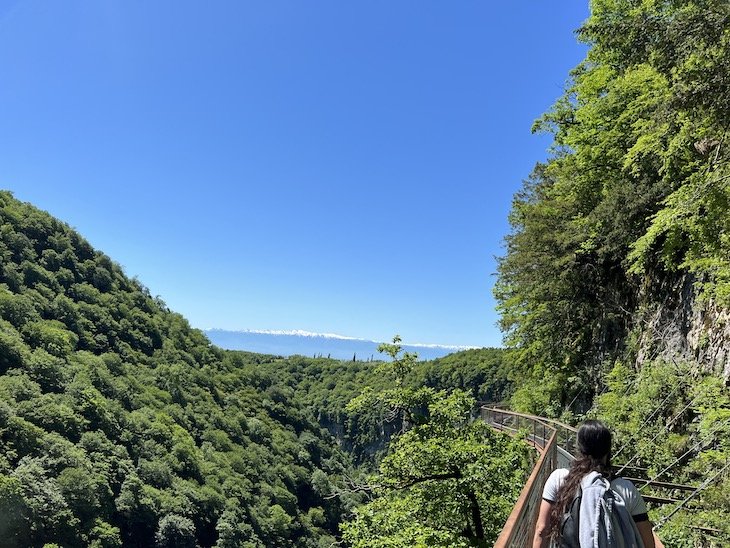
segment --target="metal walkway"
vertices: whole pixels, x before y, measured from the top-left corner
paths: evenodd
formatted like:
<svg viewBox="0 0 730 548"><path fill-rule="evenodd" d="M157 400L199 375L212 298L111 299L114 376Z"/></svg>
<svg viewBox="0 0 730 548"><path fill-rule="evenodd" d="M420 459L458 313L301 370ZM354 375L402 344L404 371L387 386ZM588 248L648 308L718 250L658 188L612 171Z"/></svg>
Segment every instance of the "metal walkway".
<svg viewBox="0 0 730 548"><path fill-rule="evenodd" d="M483 406L480 411L481 419L494 428L515 435L526 431L528 440L538 450L539 456L527 481L502 531L495 544L495 548L530 547L533 535L542 493L542 487L552 471L560 467L566 467L573 458L572 452L575 446L575 437L576 429L564 424L539 417L513 412L498 408Z"/></svg>

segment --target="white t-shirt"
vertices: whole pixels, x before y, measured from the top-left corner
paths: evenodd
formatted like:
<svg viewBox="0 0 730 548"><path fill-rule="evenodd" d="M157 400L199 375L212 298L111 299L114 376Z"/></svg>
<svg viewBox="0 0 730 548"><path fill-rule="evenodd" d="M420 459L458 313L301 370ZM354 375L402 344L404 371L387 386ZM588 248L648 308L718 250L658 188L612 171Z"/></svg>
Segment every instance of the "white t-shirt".
<svg viewBox="0 0 730 548"><path fill-rule="evenodd" d="M623 478L617 477L610 481L611 488L623 498L625 505L629 512L634 518L641 517L640 522L646 519L647 510L645 502L632 482ZM550 503L555 502L559 488L568 474L568 469L561 468L553 471L547 480L544 487L542 498Z"/></svg>

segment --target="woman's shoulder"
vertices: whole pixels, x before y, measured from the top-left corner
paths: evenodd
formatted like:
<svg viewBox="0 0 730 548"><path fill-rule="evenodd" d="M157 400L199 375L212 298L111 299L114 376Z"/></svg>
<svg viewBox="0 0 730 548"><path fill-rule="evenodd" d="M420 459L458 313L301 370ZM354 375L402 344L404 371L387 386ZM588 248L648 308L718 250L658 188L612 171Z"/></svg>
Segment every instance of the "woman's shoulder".
<svg viewBox="0 0 730 548"><path fill-rule="evenodd" d="M558 468L553 471L546 480L543 492L543 499L552 502L556 500L558 491L568 473L568 469L562 468Z"/></svg>
<svg viewBox="0 0 730 548"><path fill-rule="evenodd" d="M567 468L558 468L554 470L553 470L550 475L548 479L562 480L568 475L569 471Z"/></svg>
<svg viewBox="0 0 730 548"><path fill-rule="evenodd" d="M615 490L634 493L637 492L637 488L632 481L622 477L618 476L611 479L611 487Z"/></svg>
<svg viewBox="0 0 730 548"><path fill-rule="evenodd" d="M546 484L550 485L554 485L557 490L562 483L568 475L569 470L565 468L558 468L553 470L546 481Z"/></svg>
<svg viewBox="0 0 730 548"><path fill-rule="evenodd" d="M616 477L611 480L611 486L612 490L620 495L632 515L641 514L646 513L646 505L640 493L632 481L621 477Z"/></svg>

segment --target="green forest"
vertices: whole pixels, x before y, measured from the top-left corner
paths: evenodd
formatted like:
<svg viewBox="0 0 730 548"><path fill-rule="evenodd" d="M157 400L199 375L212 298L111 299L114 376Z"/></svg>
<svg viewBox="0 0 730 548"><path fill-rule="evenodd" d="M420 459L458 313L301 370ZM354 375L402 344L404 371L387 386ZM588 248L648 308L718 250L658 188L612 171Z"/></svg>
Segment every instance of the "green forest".
<svg viewBox="0 0 730 548"><path fill-rule="evenodd" d="M220 350L124 271L67 225L4 192L0 194L0 479L0 536L3 546L185 547L328 546L345 538L350 546L487 545L499 534L531 463L526 445L469 420L476 400L503 395L510 383L502 372L503 350L471 350L432 362L418 362L394 344L389 347L394 362L354 362L296 356L288 358ZM449 512L433 513L434 504Z"/></svg>
<svg viewBox="0 0 730 548"><path fill-rule="evenodd" d="M576 424L588 416L605 420L616 434L614 461L642 469L645 477L702 487L683 505L651 505L650 515L667 547L730 545L730 182L730 5L727 1L592 0L591 15L576 34L588 47L587 58L569 74L564 95L535 123L534 130L554 136L548 160L537 164L513 202L504 254L499 261L495 291L506 341L503 349L467 350L425 363L401 349L399 336L382 346L384 361L368 362L264 355L220 349L65 223L6 192L0 192L0 545L10 547L332 547L493 546L537 456L524 440L498 433L474 417L479 402L501 403L513 409Z"/></svg>

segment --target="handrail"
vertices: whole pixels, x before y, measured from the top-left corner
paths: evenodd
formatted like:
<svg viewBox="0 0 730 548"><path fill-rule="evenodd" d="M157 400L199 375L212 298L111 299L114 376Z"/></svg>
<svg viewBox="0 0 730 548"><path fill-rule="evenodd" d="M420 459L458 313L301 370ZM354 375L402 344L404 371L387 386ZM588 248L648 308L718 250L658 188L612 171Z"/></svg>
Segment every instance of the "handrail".
<svg viewBox="0 0 730 548"><path fill-rule="evenodd" d="M494 548L526 548L530 546L533 536L542 494L542 488L550 473L558 467L568 467L569 462L575 455L577 429L555 420L511 411L500 407L481 405L480 410L481 419L494 428L515 435L525 435L527 441L533 444L540 454L497 541ZM692 498L702 488L652 480L642 480L634 479L634 481L663 488L682 490L693 490ZM643 495L645 500L661 504L681 502L670 498Z"/></svg>
<svg viewBox="0 0 730 548"><path fill-rule="evenodd" d="M572 432L577 432L577 428L554 419L519 412L510 410L503 404L494 404L490 402L483 401L478 403L478 407L483 411L482 416L483 420L485 416L484 413L493 413L498 415L501 414L524 418L553 425L557 427L565 429Z"/></svg>
<svg viewBox="0 0 730 548"><path fill-rule="evenodd" d="M534 530L541 497L542 487L550 473L556 468L558 460L558 442L562 432L566 440L570 437L568 433L575 435L575 429L551 420L492 407L482 406L481 411L481 418L493 427L514 434L527 431L527 438L536 448L540 454L500 535L495 544L495 548L526 547L530 545Z"/></svg>
<svg viewBox="0 0 730 548"><path fill-rule="evenodd" d="M556 452L556 435L554 431L536 464L522 491L495 544L495 548L528 547L535 529L540 499L536 495L539 491L534 488L535 485L542 486L550 472L555 468Z"/></svg>

